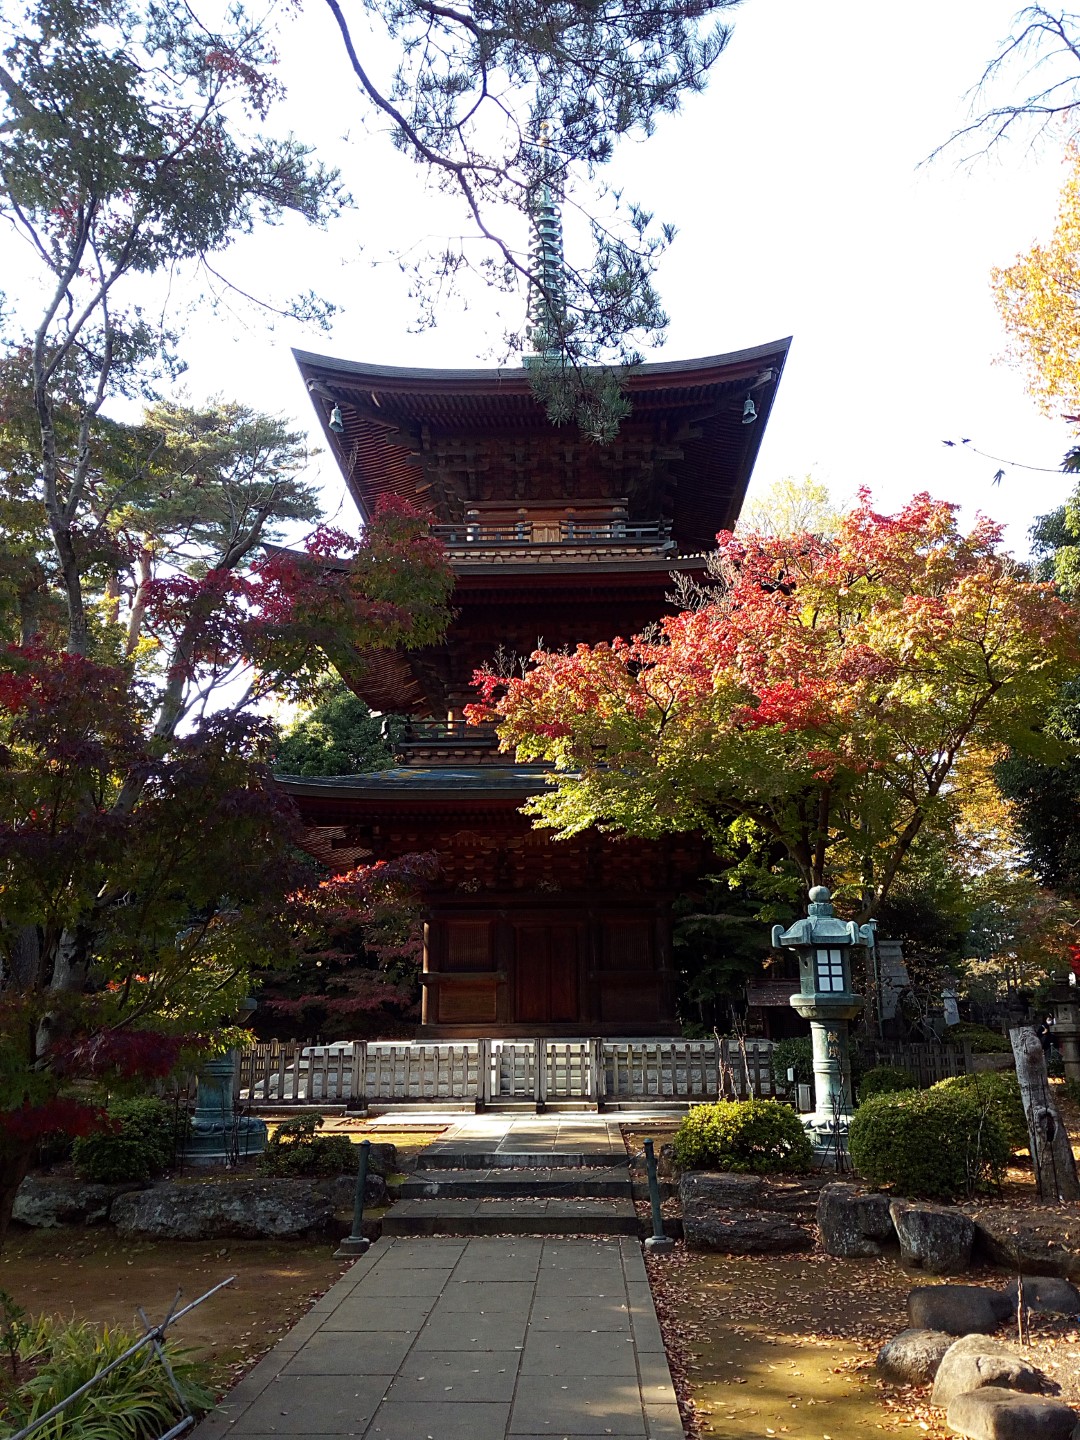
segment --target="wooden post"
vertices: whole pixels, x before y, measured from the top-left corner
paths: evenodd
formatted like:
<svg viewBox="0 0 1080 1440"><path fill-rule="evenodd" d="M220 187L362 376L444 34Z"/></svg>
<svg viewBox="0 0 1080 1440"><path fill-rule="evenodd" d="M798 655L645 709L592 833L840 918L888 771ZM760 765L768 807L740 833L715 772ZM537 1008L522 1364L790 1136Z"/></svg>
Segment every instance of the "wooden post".
<svg viewBox="0 0 1080 1440"><path fill-rule="evenodd" d="M1039 1039L1033 1027L1023 1026L1011 1029L1010 1035L1029 1133L1029 1141L1039 1198L1051 1202L1080 1199L1080 1181L1067 1130L1050 1091L1045 1056Z"/></svg>
<svg viewBox="0 0 1080 1440"><path fill-rule="evenodd" d="M591 1082L590 1099L596 1106L598 1112L603 1110L606 1096L606 1068L604 1042L601 1037L594 1037L590 1039L591 1055L590 1078Z"/></svg>
<svg viewBox="0 0 1080 1440"><path fill-rule="evenodd" d="M491 1040L482 1036L477 1043L477 1077L475 1107L477 1113L483 1112L491 1102Z"/></svg>
<svg viewBox="0 0 1080 1440"><path fill-rule="evenodd" d="M350 1109L358 1113L366 1114L368 1106L366 1083L367 1077L367 1042L354 1041L353 1046Z"/></svg>

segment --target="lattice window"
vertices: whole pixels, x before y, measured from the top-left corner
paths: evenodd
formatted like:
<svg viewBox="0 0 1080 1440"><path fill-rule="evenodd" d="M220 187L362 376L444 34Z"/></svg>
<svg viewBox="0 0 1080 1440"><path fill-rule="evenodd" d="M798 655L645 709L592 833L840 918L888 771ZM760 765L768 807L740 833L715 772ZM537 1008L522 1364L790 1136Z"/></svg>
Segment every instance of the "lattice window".
<svg viewBox="0 0 1080 1440"><path fill-rule="evenodd" d="M842 992L845 987L842 951L838 948L818 948L816 952L816 987L819 992Z"/></svg>

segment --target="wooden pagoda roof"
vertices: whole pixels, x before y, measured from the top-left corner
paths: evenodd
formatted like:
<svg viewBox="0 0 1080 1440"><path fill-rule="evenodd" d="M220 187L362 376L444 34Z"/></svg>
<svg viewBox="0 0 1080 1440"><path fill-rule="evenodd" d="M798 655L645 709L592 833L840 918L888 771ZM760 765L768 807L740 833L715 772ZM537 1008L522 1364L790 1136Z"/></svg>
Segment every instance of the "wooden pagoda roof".
<svg viewBox="0 0 1080 1440"><path fill-rule="evenodd" d="M368 518L382 495L397 495L442 521L459 521L470 504L503 500L527 503L608 496L627 496L631 517L666 519L682 554L711 550L718 530L731 527L738 517L791 342L784 340L735 352L692 360L646 364L630 372L625 386L632 408L611 445L597 445L571 426L555 427L533 395L525 369L429 369L380 366L293 351L324 431L362 516ZM341 410L345 430L339 435L329 429L329 414L335 403ZM743 424L743 404L750 394L758 415L752 424Z"/></svg>

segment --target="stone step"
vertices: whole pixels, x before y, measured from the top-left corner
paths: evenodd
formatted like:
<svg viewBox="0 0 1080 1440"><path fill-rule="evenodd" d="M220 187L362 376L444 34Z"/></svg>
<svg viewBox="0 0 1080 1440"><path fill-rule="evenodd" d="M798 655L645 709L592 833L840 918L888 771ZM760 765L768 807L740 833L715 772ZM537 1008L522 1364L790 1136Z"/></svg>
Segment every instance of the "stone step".
<svg viewBox="0 0 1080 1440"><path fill-rule="evenodd" d="M400 1185L399 1195L404 1199L460 1198L469 1199L492 1198L625 1198L631 1195L630 1177L626 1166L603 1169L592 1167L541 1167L525 1169L455 1170L438 1169L415 1172Z"/></svg>
<svg viewBox="0 0 1080 1440"><path fill-rule="evenodd" d="M426 1147L417 1158L417 1171L426 1170L567 1169L590 1168L608 1169L629 1167L625 1150L606 1147L576 1151L488 1149L461 1142L444 1142Z"/></svg>
<svg viewBox="0 0 1080 1440"><path fill-rule="evenodd" d="M382 1219L383 1236L456 1235L463 1236L510 1235L610 1235L641 1236L642 1228L633 1204L629 1199L569 1199L543 1198L524 1200L500 1199L490 1200L438 1198L433 1200L405 1199L394 1205Z"/></svg>

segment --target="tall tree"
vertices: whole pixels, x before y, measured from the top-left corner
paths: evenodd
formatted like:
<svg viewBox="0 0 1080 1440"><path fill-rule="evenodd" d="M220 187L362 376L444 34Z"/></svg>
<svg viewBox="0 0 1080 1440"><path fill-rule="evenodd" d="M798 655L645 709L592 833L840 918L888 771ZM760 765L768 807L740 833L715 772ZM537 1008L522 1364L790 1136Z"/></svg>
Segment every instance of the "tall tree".
<svg viewBox="0 0 1080 1440"><path fill-rule="evenodd" d="M568 384L575 381L582 400L582 362L599 358L632 361L640 338L660 336L667 322L651 283L656 261L674 233L670 226L654 229L650 213L590 183L624 136L651 134L660 116L677 110L684 96L701 90L731 35L725 19L739 0L596 0L586 5L558 0L492 0L482 6L453 7L422 0L391 0L362 9L328 0L364 105L439 187L458 196L487 251L482 271L505 282L524 281L543 316L544 344L550 364L537 370L555 413L564 413ZM531 214L562 195L585 210L592 243L588 261L549 272L535 263L506 228L507 211ZM468 263L466 247L450 240L437 258L434 273L441 286ZM590 414L602 433L610 405Z"/></svg>
<svg viewBox="0 0 1080 1440"><path fill-rule="evenodd" d="M569 835L595 824L645 836L701 828L729 851L756 833L783 849L805 886L827 882L846 888L862 918L874 914L890 892L924 826L944 823L956 799L949 789L964 755L1039 748L1044 709L1077 659L1076 616L1047 586L1033 581L1000 549L1001 531L986 519L964 534L952 506L918 495L896 515L877 514L866 496L842 520L834 539L720 534L722 589L698 607L663 621L658 633L562 653L537 652L523 677L479 676L483 700L472 714L498 720L503 748L551 765L553 785L527 806L537 823Z"/></svg>
<svg viewBox="0 0 1080 1440"><path fill-rule="evenodd" d="M74 0L37 0L11 17L0 72L0 212L25 240L39 267L43 300L21 334L9 325L6 345L28 377L37 429L37 475L68 611L67 649L89 654L92 635L83 584L86 544L83 532L94 453L94 425L117 395L143 393L174 366L174 334L147 318L132 287L186 265L207 267L258 219L272 223L291 210L318 224L335 212L340 198L336 176L313 162L301 144L245 131L244 115L261 122L278 93L273 74L274 55L264 26L233 8L226 28L214 31L186 10L112 0L91 7Z"/></svg>
<svg viewBox="0 0 1080 1440"><path fill-rule="evenodd" d="M1009 266L995 269L992 275L995 299L1009 338L1010 356L1025 373L1029 391L1045 413L1055 412L1075 416L1080 410L1080 165L1080 150L1072 143L1066 148L1066 172L1053 231L1047 242L1037 242ZM1080 469L1080 451L1070 451L1064 469Z"/></svg>

